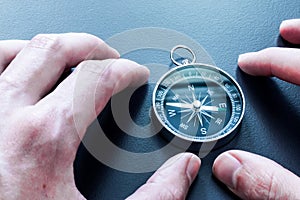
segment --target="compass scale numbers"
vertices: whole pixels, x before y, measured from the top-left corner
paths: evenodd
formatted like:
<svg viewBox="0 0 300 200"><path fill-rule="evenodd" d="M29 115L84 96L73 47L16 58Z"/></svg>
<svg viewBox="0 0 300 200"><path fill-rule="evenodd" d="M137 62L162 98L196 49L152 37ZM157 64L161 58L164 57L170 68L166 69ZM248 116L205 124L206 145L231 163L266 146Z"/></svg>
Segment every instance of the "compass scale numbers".
<svg viewBox="0 0 300 200"><path fill-rule="evenodd" d="M153 101L155 112L161 122L167 130L180 137L188 140L205 142L220 138L234 130L239 123L243 115L244 105L243 96L239 87L235 81L225 72L212 66L192 64L191 65L181 66L169 71L158 83L154 91Z"/></svg>

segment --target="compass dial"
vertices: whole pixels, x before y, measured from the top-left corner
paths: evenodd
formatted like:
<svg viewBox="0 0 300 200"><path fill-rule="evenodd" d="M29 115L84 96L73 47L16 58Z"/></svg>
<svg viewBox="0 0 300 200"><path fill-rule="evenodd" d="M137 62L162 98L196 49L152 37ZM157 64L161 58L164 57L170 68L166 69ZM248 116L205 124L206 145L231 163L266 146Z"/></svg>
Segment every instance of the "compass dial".
<svg viewBox="0 0 300 200"><path fill-rule="evenodd" d="M176 67L164 75L159 81L154 89L153 98L153 105L154 111L158 119L167 130L176 136L189 141L196 142L208 142L217 140L222 138L234 131L242 120L245 106L243 94L239 86L233 78L222 70L213 66L202 64L196 64L194 63Z"/></svg>

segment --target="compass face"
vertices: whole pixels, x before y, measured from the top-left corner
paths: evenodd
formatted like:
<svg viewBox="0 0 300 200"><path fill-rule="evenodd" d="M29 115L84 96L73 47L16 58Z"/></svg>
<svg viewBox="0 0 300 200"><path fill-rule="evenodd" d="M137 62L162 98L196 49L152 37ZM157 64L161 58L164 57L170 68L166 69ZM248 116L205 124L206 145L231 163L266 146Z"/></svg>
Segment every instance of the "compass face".
<svg viewBox="0 0 300 200"><path fill-rule="evenodd" d="M243 94L239 86L233 78L221 69L212 66L201 64L189 64L174 68L162 77L157 84L154 90L153 97L153 105L154 111L158 119L167 130L177 136L188 141L199 142L208 142L217 140L226 136L236 129L243 117L245 107Z"/></svg>

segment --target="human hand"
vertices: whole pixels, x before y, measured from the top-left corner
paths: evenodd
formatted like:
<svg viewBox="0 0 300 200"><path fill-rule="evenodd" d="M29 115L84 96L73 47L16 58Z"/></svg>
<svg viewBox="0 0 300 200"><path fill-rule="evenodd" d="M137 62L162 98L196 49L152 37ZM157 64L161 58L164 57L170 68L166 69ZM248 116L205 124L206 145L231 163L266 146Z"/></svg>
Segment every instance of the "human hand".
<svg viewBox="0 0 300 200"><path fill-rule="evenodd" d="M258 155L242 151L235 150L231 150L220 155L215 161L213 167L213 172L215 176L229 187L229 189L243 199L300 199L300 178L280 165L271 160ZM257 52L253 52L240 55L238 62L239 67L246 73L257 76L275 76L292 83L300 85L300 49L282 48L273 47ZM300 44L300 18L283 22L280 27L280 32L281 36L291 43Z"/></svg>
<svg viewBox="0 0 300 200"><path fill-rule="evenodd" d="M59 35L38 35L30 41L1 41L0 46L1 51L0 64L0 103L1 109L0 114L1 118L0 125L1 129L0 152L0 199L84 199L76 188L73 173L73 163L78 146L87 126L92 122L94 116L85 110L86 103L89 98L95 97L97 113L101 110L112 93L125 87L138 80L145 81L149 71L132 62L121 60L111 60L108 64L106 58L118 58L119 54L99 39L93 36L85 34L63 34ZM56 83L63 72L72 66L79 64L75 71L67 78L50 94L46 95ZM75 84L80 84L76 94L83 97L76 107L73 106ZM84 116L85 120L75 125L74 120L74 115ZM83 82L77 83L77 77L90 76ZM96 95L88 89L99 85ZM83 61L89 59L97 59L103 61Z"/></svg>
<svg viewBox="0 0 300 200"><path fill-rule="evenodd" d="M0 115L1 138L0 143L0 199L84 199L75 186L73 170L73 164L79 143L89 125L101 111L111 96L115 93L129 86L141 85L148 79L149 70L129 60L119 59L119 54L98 38L91 35L70 33L64 34L38 35L30 41L0 41L0 48L0 104L1 108ZM183 198L196 175L200 166L200 159L190 154L180 154L170 160L159 169L145 185L129 198L132 199L144 197L146 191L148 197L156 199L167 197ZM71 67L78 65L73 73L64 80L52 91L62 73ZM90 110L91 105L95 106Z"/></svg>

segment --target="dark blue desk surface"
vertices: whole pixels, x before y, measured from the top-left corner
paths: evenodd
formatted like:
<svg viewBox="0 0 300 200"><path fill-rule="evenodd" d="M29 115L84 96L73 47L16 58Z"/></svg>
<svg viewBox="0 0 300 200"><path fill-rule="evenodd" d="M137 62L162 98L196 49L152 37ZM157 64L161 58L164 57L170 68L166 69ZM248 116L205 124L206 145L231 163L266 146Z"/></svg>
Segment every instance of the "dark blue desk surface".
<svg viewBox="0 0 300 200"><path fill-rule="evenodd" d="M0 39L29 39L39 33L84 32L91 33L105 39L123 31L140 27L160 27L172 29L187 34L202 45L212 57L217 65L225 70L235 77L240 84L245 94L246 102L246 112L240 132L231 143L220 149L212 152L203 159L201 169L188 195L188 199L231 199L235 198L229 191L212 176L211 167L214 160L220 153L228 149L241 149L261 154L275 160L300 176L300 133L300 107L299 86L288 84L275 78L256 78L247 75L238 70L236 64L238 55L245 52L259 50L270 46L285 45L278 37L278 28L281 21L287 19L300 17L300 5L298 0L282 1L246 1L227 0L215 1L144 1L69 1L30 1L0 1ZM122 199L134 191L137 187L145 182L152 173L144 173L140 174L126 173L109 168L96 160L88 153L84 147L80 146L75 164L76 183L80 191L89 199ZM134 141L122 143L117 137L111 137L122 145L134 145ZM143 148L148 146L147 139L139 148ZM148 99L143 106L149 106ZM110 123L109 118L106 123Z"/></svg>

